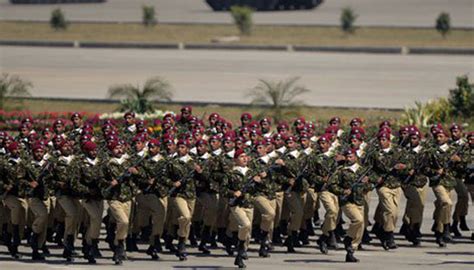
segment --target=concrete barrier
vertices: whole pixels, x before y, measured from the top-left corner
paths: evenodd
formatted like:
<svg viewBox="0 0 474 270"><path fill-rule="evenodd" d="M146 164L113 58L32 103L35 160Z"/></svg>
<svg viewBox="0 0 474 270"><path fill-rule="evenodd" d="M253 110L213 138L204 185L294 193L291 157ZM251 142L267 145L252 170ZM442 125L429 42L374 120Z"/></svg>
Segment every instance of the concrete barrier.
<svg viewBox="0 0 474 270"><path fill-rule="evenodd" d="M455 55L474 55L474 48L428 48L416 47L413 47L409 48L410 52L408 53L413 54L436 54Z"/></svg>
<svg viewBox="0 0 474 270"><path fill-rule="evenodd" d="M373 53L394 54L402 54L402 47L353 47L331 46L300 46L294 45L293 48L294 51L307 52L331 52L354 53Z"/></svg>
<svg viewBox="0 0 474 270"><path fill-rule="evenodd" d="M9 46L29 46L50 47L73 47L74 45L74 41L51 41L31 40L0 40L0 45Z"/></svg>
<svg viewBox="0 0 474 270"><path fill-rule="evenodd" d="M179 49L179 44L177 43L155 43L123 42L78 42L80 48L117 48L124 49L122 48L143 49Z"/></svg>
<svg viewBox="0 0 474 270"><path fill-rule="evenodd" d="M277 51L286 51L287 49L287 45L257 45L237 44L184 44L184 49L207 50L211 50L215 49L222 50L256 50Z"/></svg>

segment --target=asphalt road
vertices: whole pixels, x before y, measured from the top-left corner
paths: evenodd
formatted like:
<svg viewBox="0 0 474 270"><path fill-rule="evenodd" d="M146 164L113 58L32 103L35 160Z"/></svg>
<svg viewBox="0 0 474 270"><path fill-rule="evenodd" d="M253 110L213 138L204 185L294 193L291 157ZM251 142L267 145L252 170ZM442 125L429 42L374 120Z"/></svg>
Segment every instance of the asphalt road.
<svg viewBox="0 0 474 270"><path fill-rule="evenodd" d="M119 83L142 83L149 77L159 75L169 80L174 87L175 92L174 101L185 101L234 102L245 103L250 101L245 94L258 83L258 79L280 80L294 76L301 76L299 83L312 91L301 98L309 105L334 106L399 108L412 104L416 100L425 101L432 98L448 95L448 89L454 88L456 76L467 74L472 78L474 71L474 56L352 54L246 51L160 50L116 49L93 49L14 47L2 46L0 50L0 71L20 75L34 83L33 95L42 97L105 98L109 86Z"/></svg>
<svg viewBox="0 0 474 270"><path fill-rule="evenodd" d="M474 0L468 0L338 0L327 0L315 10L263 12L256 13L253 20L258 24L306 24L339 25L339 18L342 7L352 6L359 16L356 22L357 25L415 26L434 27L435 18L443 11L451 15L452 25L456 27L474 27ZM98 4L72 4L50 5L10 5L7 0L0 0L0 19L17 20L38 20L47 21L53 8L59 6L65 11L67 19L86 21L132 21L137 22L141 21L141 5L150 4L156 6L158 20L162 22L211 23L231 23L231 16L226 12L213 12L203 0L110 0L106 3Z"/></svg>
<svg viewBox="0 0 474 270"><path fill-rule="evenodd" d="M474 262L474 242L468 239L472 232L463 232L463 238L456 239L456 244L450 244L444 249L438 247L430 231L434 197L431 190L429 190L424 216L422 232L425 233L421 247L414 248L400 236L395 236L399 246L398 250L384 251L377 240L373 241L371 245L366 245L364 251L357 251L356 255L361 261L356 264L348 264L344 262L345 254L342 248L336 251L330 250L328 255L320 254L315 242L317 237L311 237L311 244L303 248L298 248L296 254L287 254L285 248L277 246L270 258L258 258L258 245L254 244L250 247L247 269L268 270L292 269L297 270L313 269L328 270L340 269L363 270L375 269L392 270L455 270L472 269ZM52 247L52 256L48 258L47 263L29 263L31 248L22 246L20 250L26 256L19 262L14 261L7 255L5 246L0 246L0 270L58 270L62 269L77 270L142 269L140 270L173 269L202 270L233 269L234 258L228 257L222 249L213 250L211 256L203 256L194 248L188 247L189 256L187 261L181 262L172 254L163 254L160 261L151 261L145 253L147 244L140 245L141 253L128 253L129 261L124 262L124 267L116 267L111 260L112 252L105 250L107 246L101 241L101 249L105 258L98 260L98 265L94 266L87 265L85 259L77 258L74 264L65 264L65 260L61 256L62 249ZM378 199L374 191L371 197L370 211L372 219ZM473 229L474 225L473 208L471 202L468 223ZM405 199L402 197L400 212L399 223L405 207ZM320 216L324 216L324 210L320 208ZM317 229L315 233L319 236L321 231ZM80 241L76 241L78 247Z"/></svg>

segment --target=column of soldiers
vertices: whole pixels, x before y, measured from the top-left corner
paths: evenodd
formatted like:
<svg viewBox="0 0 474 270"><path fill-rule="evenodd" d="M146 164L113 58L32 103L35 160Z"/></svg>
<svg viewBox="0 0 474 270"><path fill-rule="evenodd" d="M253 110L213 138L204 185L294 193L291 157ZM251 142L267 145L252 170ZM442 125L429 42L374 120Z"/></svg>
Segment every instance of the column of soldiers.
<svg viewBox="0 0 474 270"><path fill-rule="evenodd" d="M396 135L388 121L383 121L373 135L367 135L360 118L351 119L349 130L343 130L339 117L332 118L322 134L318 134L316 127L301 117L295 120L292 127L281 122L273 133L269 117L255 122L249 113L242 114L240 126L232 130L232 124L215 113L209 115L208 124L192 115L192 107L185 106L178 117L169 113L162 118L160 131L154 134L131 112L124 114L124 124L105 119L98 131L84 121L78 112L71 115L72 127L68 129L64 120L58 120L49 128L35 132L33 118L23 120L16 138L0 131L0 212L1 240L13 258L21 258L18 248L22 243L28 243L32 250L32 259L42 261L50 254L48 243L56 243L64 249L62 255L69 263L79 257L76 245L80 234L82 257L92 264L102 257L99 247L100 230L103 223L107 234L105 241L113 252L113 261L120 266L127 257L127 252L139 252L138 241L149 243L145 253L156 261L166 248L181 260L187 260L187 243L208 255L220 242L229 256L235 256L234 265L244 269L249 243L253 238L259 245L259 257L268 257L276 245L283 245L289 253L294 253L298 247L309 244L309 236L313 236L318 210L323 207L325 214L317 244L320 252L326 254L343 243L347 262L358 262L354 253L372 240L368 229L370 195L376 193L379 197L371 231L386 250L398 248L394 238L401 197L405 196L407 203L400 232L416 247L421 244L421 226L427 193L430 188L436 197L432 228L438 245L444 248L460 230L467 231L468 194L474 195L474 132L464 134L461 126L454 124L447 131L440 125L434 125L425 136L414 126L403 126ZM457 204L453 203L453 193L457 193ZM343 217L347 219L345 231Z"/></svg>

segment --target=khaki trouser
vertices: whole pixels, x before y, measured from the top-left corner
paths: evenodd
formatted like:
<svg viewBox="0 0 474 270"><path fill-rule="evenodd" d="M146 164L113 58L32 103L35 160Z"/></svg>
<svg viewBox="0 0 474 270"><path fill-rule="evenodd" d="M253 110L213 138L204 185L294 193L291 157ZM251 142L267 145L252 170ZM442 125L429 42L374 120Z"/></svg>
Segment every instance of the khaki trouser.
<svg viewBox="0 0 474 270"><path fill-rule="evenodd" d="M12 225L19 225L20 229L21 232L22 230L26 224L26 218L28 208L28 204L26 199L19 198L15 196L11 195L7 195L4 200L5 205L9 209L10 213L10 220Z"/></svg>
<svg viewBox="0 0 474 270"><path fill-rule="evenodd" d="M263 231L268 232L272 232L273 230L275 217L276 213L275 214L276 206L276 201L275 199L271 200L264 196L258 196L254 198L254 205L256 209L257 209L261 216L260 225L260 229Z"/></svg>
<svg viewBox="0 0 474 270"><path fill-rule="evenodd" d="M98 239L100 235L101 224L102 222L102 217L104 210L104 205L103 200L96 200L88 199L83 201L83 206L89 218L88 217L89 222L87 227L86 238L88 244L91 245L93 240Z"/></svg>
<svg viewBox="0 0 474 270"><path fill-rule="evenodd" d="M143 209L151 213L152 221L152 236L162 235L163 233L167 212L168 204L168 197L159 198L156 194L146 194L142 203ZM154 237L150 237L150 244L154 244Z"/></svg>
<svg viewBox="0 0 474 270"><path fill-rule="evenodd" d="M324 235L328 236L330 231L332 231L336 229L338 218L339 208L338 197L334 194L328 191L323 191L317 194L319 198L321 203L325 209L326 211L325 218L322 227L322 231Z"/></svg>
<svg viewBox="0 0 474 270"><path fill-rule="evenodd" d="M356 251L361 241L363 236L364 228L364 207L352 203L348 203L341 207L343 212L350 221L349 227L347 231L348 236L352 239L352 248Z"/></svg>
<svg viewBox="0 0 474 270"><path fill-rule="evenodd" d="M129 228L131 211L132 201L122 202L115 200L108 200L109 209L110 213L116 223L116 232L114 242L115 245L118 245L118 241L124 240L127 237Z"/></svg>
<svg viewBox="0 0 474 270"><path fill-rule="evenodd" d="M382 187L377 190L378 193L380 209L382 217L382 222L383 228L385 232L393 232L395 229L398 217L399 205L401 197L401 192L402 194L401 188L397 188L391 189L386 187Z"/></svg>
<svg viewBox="0 0 474 270"><path fill-rule="evenodd" d="M459 217L462 216L467 216L468 212L469 198L469 193L466 186L461 178L457 178L459 179L456 179L457 185L456 183L455 191L457 195L457 200L454 211L453 216L453 221L458 222L459 222Z"/></svg>
<svg viewBox="0 0 474 270"><path fill-rule="evenodd" d="M275 202L276 200L275 218L274 223L274 227L278 227L282 216L282 213L284 201L284 192L282 191L280 192L276 192L276 197Z"/></svg>
<svg viewBox="0 0 474 270"><path fill-rule="evenodd" d="M313 188L309 188L307 191L306 200L304 210L302 228L306 229L306 222L303 221L310 219L314 216L314 212L316 208L316 204L318 199L318 194Z"/></svg>
<svg viewBox="0 0 474 270"><path fill-rule="evenodd" d="M288 208L291 215L290 220L290 222L288 228L289 232L293 231L297 231L300 229L303 217L306 194L306 193L292 191L288 194L285 194L285 199L287 202Z"/></svg>
<svg viewBox="0 0 474 270"><path fill-rule="evenodd" d="M412 229L414 224L422 224L424 207L427 193L427 187L426 185L420 188L412 185L408 185L404 190L404 193L407 200L405 211L403 218L403 222L406 224L410 224Z"/></svg>
<svg viewBox="0 0 474 270"><path fill-rule="evenodd" d="M48 199L44 200L44 201L38 198L29 198L28 201L29 207L33 214L34 218L32 226L32 231L36 234L38 234L38 248L42 248L46 240L47 235L48 221L50 210L50 200Z"/></svg>
<svg viewBox="0 0 474 270"><path fill-rule="evenodd" d="M57 197L57 201L61 207L64 211L65 215L65 229L64 238L66 239L67 235L71 235L76 236L80 220L81 212L81 204L79 199L70 196L64 195L60 195L62 196Z"/></svg>
<svg viewBox="0 0 474 270"><path fill-rule="evenodd" d="M195 199L187 199L180 197L172 197L171 202L172 206L176 212L177 221L179 226L178 232L178 236L187 239L189 235L191 224L195 203Z"/></svg>
<svg viewBox="0 0 474 270"><path fill-rule="evenodd" d="M216 225L217 219L219 201L219 197L217 193L210 193L204 192L202 193L201 193L199 198L202 208L202 218L204 226L208 226L208 227L212 228Z"/></svg>
<svg viewBox="0 0 474 270"><path fill-rule="evenodd" d="M449 224L450 220L453 203L452 198L454 194L454 190L447 190L442 184L437 186L433 187L433 191L436 198L435 203L434 201L435 207L434 217L436 226L435 231L442 233L444 230L444 225Z"/></svg>
<svg viewBox="0 0 474 270"><path fill-rule="evenodd" d="M230 208L231 214L232 216L235 220L238 226L238 236L239 240L248 242L250 240L252 224L253 212L253 208L245 208L237 206Z"/></svg>
<svg viewBox="0 0 474 270"><path fill-rule="evenodd" d="M364 206L364 228L367 228L369 225L369 215L370 209L371 191L370 191L365 194L364 195L363 208Z"/></svg>

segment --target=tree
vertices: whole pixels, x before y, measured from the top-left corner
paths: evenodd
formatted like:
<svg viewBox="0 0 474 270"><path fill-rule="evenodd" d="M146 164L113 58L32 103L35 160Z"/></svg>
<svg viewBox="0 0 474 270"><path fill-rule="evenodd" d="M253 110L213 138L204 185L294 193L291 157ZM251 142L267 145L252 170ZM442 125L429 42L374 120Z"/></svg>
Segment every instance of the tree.
<svg viewBox="0 0 474 270"><path fill-rule="evenodd" d="M111 86L108 91L109 98L123 98L121 101L120 111L133 111L137 113L154 112L154 107L151 101L171 101L173 94L171 91L171 85L167 81L162 78L157 76L151 78L146 81L142 89L138 85L136 86L129 84L123 84Z"/></svg>
<svg viewBox="0 0 474 270"><path fill-rule="evenodd" d="M51 14L50 23L51 27L56 30L64 30L67 28L67 24L64 13L63 12L60 8L57 8L53 10Z"/></svg>
<svg viewBox="0 0 474 270"><path fill-rule="evenodd" d="M268 107L262 114L270 115L277 122L286 117L291 117L296 115L299 113L299 109L304 103L296 98L303 94L310 92L311 91L303 86L296 85L296 83L299 79L299 77L293 77L283 81L269 81L261 79L259 80L259 84L249 92L249 95L252 99L251 104L258 105L265 105Z"/></svg>
<svg viewBox="0 0 474 270"><path fill-rule="evenodd" d="M355 30L354 23L358 16L351 7L345 7L347 8L343 8L341 14L340 18L341 26L342 31L347 34L353 34Z"/></svg>
<svg viewBox="0 0 474 270"><path fill-rule="evenodd" d="M252 26L253 24L252 19L252 15L253 11L250 7L242 6L232 6L230 10L234 21L237 27L242 35L250 35L252 31Z"/></svg>
<svg viewBox="0 0 474 270"><path fill-rule="evenodd" d="M436 22L436 30L445 38L448 33L449 33L450 29L450 16L448 13L444 12L443 12L437 17Z"/></svg>
<svg viewBox="0 0 474 270"><path fill-rule="evenodd" d="M467 75L457 77L456 82L457 88L450 90L449 98L449 102L452 106L454 116L459 116L467 118L474 116L474 93L473 91L474 85L469 83L469 79L468 79Z"/></svg>
<svg viewBox="0 0 474 270"><path fill-rule="evenodd" d="M142 22L145 27L149 27L153 26L157 23L156 14L154 6L143 6L142 11L143 11L143 15Z"/></svg>
<svg viewBox="0 0 474 270"><path fill-rule="evenodd" d="M10 75L7 73L3 73L0 78L0 109L3 110L7 104L6 103L10 97L22 97L31 96L29 91L33 86L31 82L22 79L16 75Z"/></svg>

